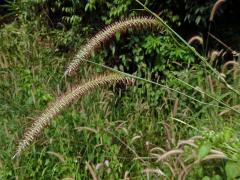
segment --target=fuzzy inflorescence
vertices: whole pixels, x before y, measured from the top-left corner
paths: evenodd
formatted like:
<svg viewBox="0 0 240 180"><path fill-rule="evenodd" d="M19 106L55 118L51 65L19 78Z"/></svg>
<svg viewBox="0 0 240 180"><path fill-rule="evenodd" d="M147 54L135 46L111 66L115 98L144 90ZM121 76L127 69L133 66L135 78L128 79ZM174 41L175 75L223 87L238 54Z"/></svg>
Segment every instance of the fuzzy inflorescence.
<svg viewBox="0 0 240 180"><path fill-rule="evenodd" d="M53 117L55 117L58 113L69 105L74 101L78 100L81 97L92 91L97 88L103 86L108 85L119 82L124 82L122 83L128 84L133 82L133 79L130 78L116 73L108 73L110 74L97 75L99 76L93 78L85 83L83 83L77 86L58 99L42 113L42 115L35 120L31 126L25 133L22 140L20 141L15 154L14 157L20 154L41 132L49 123Z"/></svg>
<svg viewBox="0 0 240 180"><path fill-rule="evenodd" d="M83 61L89 58L93 52L94 52L103 44L114 36L117 32L121 33L125 32L130 28L136 29L149 28L155 28L159 29L160 25L158 21L154 18L150 17L133 17L123 20L119 21L107 26L102 30L100 31L94 36L79 50L77 54L70 63L67 69L64 74L66 75L70 75L77 69L79 64Z"/></svg>
<svg viewBox="0 0 240 180"><path fill-rule="evenodd" d="M194 43L195 42L197 42L201 45L203 45L203 38L199 36L195 36L191 37L188 41L188 42L190 45Z"/></svg>
<svg viewBox="0 0 240 180"><path fill-rule="evenodd" d="M226 0L220 0L216 1L216 2L213 7L210 14L209 21L213 21L214 19L214 15L215 17L216 12L219 8Z"/></svg>

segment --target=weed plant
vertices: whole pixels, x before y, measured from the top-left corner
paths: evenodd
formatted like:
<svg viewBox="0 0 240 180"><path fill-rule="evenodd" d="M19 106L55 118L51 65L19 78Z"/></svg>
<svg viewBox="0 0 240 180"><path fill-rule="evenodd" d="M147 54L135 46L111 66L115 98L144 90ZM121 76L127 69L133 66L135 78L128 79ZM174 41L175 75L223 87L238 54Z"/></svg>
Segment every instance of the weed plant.
<svg viewBox="0 0 240 180"><path fill-rule="evenodd" d="M20 18L20 20L4 26L0 31L1 40L0 51L0 119L0 179L137 179L233 179L239 177L240 142L239 137L239 97L237 92L239 88L238 73L238 63L228 63L223 65L221 74L217 72L207 58L195 53L193 48L178 39L179 35L163 23L159 26L167 28L159 34L143 35L143 43L139 43L141 37L132 40L135 49L130 49L135 57L125 54L121 54L122 63L116 69L103 63L101 59L104 55L104 47L92 57L92 51L81 60L89 63L79 65L79 70L71 77L62 76L71 55L67 54L58 54L58 49L52 41L51 33L36 21L30 22ZM26 128L30 128L28 132L33 131L36 126L33 122L42 112L45 117L52 107L56 107L53 102L56 97L67 98L66 92L75 92L72 86L82 79L86 81L91 75L106 71L106 68L114 72L114 77L137 79L135 84L127 87L123 84L108 88L94 88L102 81L97 79L97 83L88 84L90 89L96 90L69 107L65 107L66 103L54 103L64 111L54 118L47 128L37 130L29 141L25 141L29 134L22 137L23 132ZM27 148L21 153L17 151L18 157L12 158L17 143L30 143L39 133L43 129L42 134ZM136 73L128 74L134 70L130 69L125 72L127 66L131 64L130 60L137 64ZM97 76L106 83L113 81L104 81L105 76ZM229 64L234 64L234 69L227 68ZM204 59L205 66L197 62ZM163 65L158 63L159 59L164 61ZM154 51L160 58L155 57Z"/></svg>

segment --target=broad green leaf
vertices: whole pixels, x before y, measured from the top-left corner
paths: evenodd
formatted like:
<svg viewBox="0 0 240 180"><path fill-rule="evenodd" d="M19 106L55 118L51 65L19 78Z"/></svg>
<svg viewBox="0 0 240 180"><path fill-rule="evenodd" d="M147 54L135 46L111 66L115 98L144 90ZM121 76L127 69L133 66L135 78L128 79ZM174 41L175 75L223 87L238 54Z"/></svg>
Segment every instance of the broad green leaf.
<svg viewBox="0 0 240 180"><path fill-rule="evenodd" d="M120 32L116 32L115 35L117 41L121 40L120 39L120 35L121 36Z"/></svg>
<svg viewBox="0 0 240 180"><path fill-rule="evenodd" d="M210 180L210 177L206 176L201 179L203 180Z"/></svg>
<svg viewBox="0 0 240 180"><path fill-rule="evenodd" d="M198 156L198 160L202 160L205 156L207 156L211 149L211 145L208 143L201 145L200 149L199 147Z"/></svg>
<svg viewBox="0 0 240 180"><path fill-rule="evenodd" d="M235 177L240 177L240 163L239 163L228 161L225 167L225 170L227 175L227 179L230 180L237 178Z"/></svg>

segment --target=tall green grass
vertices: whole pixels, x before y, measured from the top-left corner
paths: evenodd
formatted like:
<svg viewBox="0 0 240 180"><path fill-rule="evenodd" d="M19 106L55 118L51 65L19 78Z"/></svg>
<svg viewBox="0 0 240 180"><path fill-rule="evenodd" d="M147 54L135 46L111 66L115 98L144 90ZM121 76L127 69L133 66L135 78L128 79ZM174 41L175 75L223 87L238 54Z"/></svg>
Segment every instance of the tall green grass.
<svg viewBox="0 0 240 180"><path fill-rule="evenodd" d="M166 179L186 177L190 179L211 178L220 179L235 178L230 169L238 168L240 156L239 125L239 115L230 108L226 109L219 106L229 106L236 110L239 103L239 96L232 92L226 86L219 82L215 74L197 65L181 71L172 72L175 77L162 82L140 77L136 75L129 75L107 66L91 61L103 69L87 64L81 67L75 79L63 78L62 73L68 63L70 54L56 54L54 45L50 47L51 37L44 27L37 27L31 22L18 22L3 27L0 31L2 42L0 46L1 61L0 78L0 134L1 138L0 145L0 179L87 179L91 178L106 179ZM74 83L96 71L104 71L106 68L137 79L135 86L129 87L114 87L110 89L100 89L67 108L51 123L49 128L45 129L41 137L17 159L11 161L16 145L24 131L33 120L56 96L60 96ZM239 85L238 78L232 78L231 74L226 72L228 82L234 89L238 89ZM237 70L234 77L238 77ZM36 27L33 32L32 27Z"/></svg>

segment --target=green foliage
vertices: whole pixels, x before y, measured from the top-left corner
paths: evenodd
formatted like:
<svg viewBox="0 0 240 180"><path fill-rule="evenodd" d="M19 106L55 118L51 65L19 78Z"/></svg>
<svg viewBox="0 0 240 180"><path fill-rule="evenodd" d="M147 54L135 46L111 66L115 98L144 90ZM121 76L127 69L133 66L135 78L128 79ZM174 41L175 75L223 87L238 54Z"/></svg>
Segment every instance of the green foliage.
<svg viewBox="0 0 240 180"><path fill-rule="evenodd" d="M139 33L129 31L124 35L116 34L116 38L104 46L102 50L93 55L92 59L96 62L104 62L108 65L158 82L188 95L200 101L207 102L204 105L175 92L154 86L148 83L137 81L135 86L127 88L115 87L108 91L100 90L68 108L44 131L42 137L17 160L11 160L16 142L24 129L47 105L53 98L62 94L69 88L69 84L84 79L89 73L102 71L86 65L79 70L76 80L62 78L62 74L76 48L80 45L100 27L124 16L138 14L138 12L130 10L140 7L133 1L127 0L98 1L91 0L87 1L25 1L19 6L13 3L11 11L17 19L10 24L4 25L0 30L0 127L0 179L61 179L65 178L80 179L87 179L91 178L86 162L92 166L99 179L124 179L124 177L134 179L157 179L162 178L158 173L162 171L169 179L174 176L167 164L173 165L176 176L184 172L178 163L179 159L187 166L192 164L196 160L202 160L210 155L213 149L224 153L228 159L217 159L205 161L194 165L186 175L186 179L233 179L239 177L240 142L239 137L239 115L230 110L223 115L219 115L225 108L210 105L224 106L201 92L207 93L232 106L240 103L239 98L218 82L214 75L201 66L197 58L168 34L150 33L146 31ZM194 142L196 149L187 144L182 147L183 154L169 157L161 161L156 161L156 154L160 156L167 152L176 148L181 140L188 140L197 135L204 137ZM172 0L161 3L161 7L167 7L162 14L171 24L177 26L184 22L181 18L172 11L170 7L181 5ZM194 8L186 13L192 14L185 19L193 23L200 15L199 24L204 24L206 10L192 2L185 8L190 9L192 3ZM146 1L146 5L157 11L156 1ZM238 80L230 78L229 83L237 89L239 85ZM181 80L193 86L188 86L177 79ZM149 169L157 173L146 173Z"/></svg>
<svg viewBox="0 0 240 180"><path fill-rule="evenodd" d="M169 36L162 36L158 37L151 35L149 35L145 37L143 47L145 50L147 55L149 55L150 65L153 69L153 72L162 72L166 74L169 74L168 70L172 70L174 71L180 69L181 66L185 66L189 67L192 62L193 64L195 59L194 57L189 50L183 48L178 46L173 39Z"/></svg>
<svg viewBox="0 0 240 180"><path fill-rule="evenodd" d="M229 162L231 161L227 162L226 167L225 165L225 169L227 176L227 177L229 180L233 179L238 178L240 177L240 164L235 162Z"/></svg>
<svg viewBox="0 0 240 180"><path fill-rule="evenodd" d="M208 24L209 14L211 10L212 5L213 7L214 2L210 1L205 1L204 3L200 3L196 1L192 1L184 0L185 2L185 9L187 13L186 14L184 20L190 22L190 23L192 22L196 24L196 25L200 25L206 27L207 27Z"/></svg>
<svg viewBox="0 0 240 180"><path fill-rule="evenodd" d="M200 146L198 153L198 160L201 160L208 155L211 149L211 144L207 143L209 144L204 144Z"/></svg>

